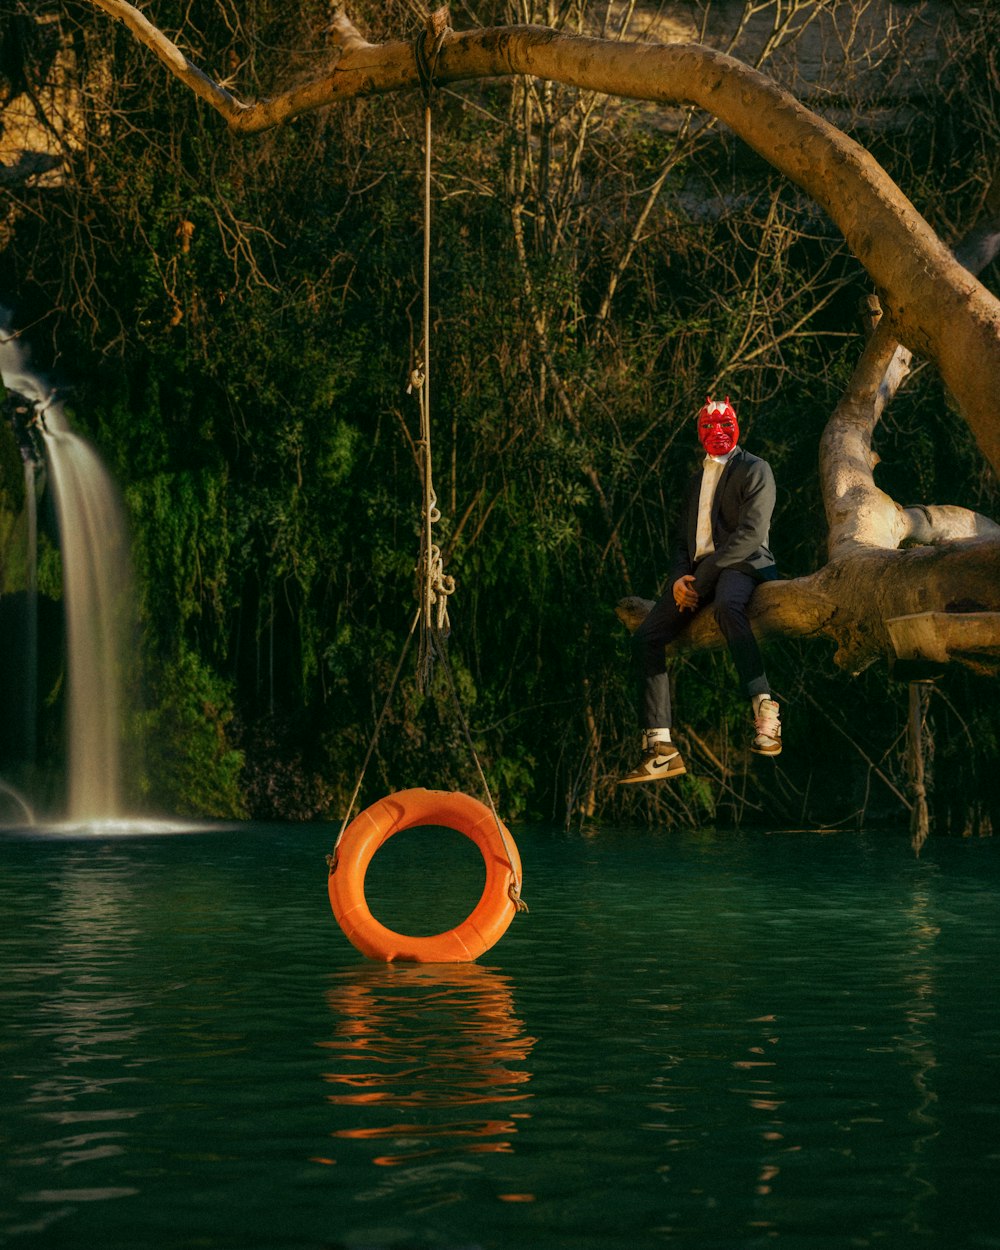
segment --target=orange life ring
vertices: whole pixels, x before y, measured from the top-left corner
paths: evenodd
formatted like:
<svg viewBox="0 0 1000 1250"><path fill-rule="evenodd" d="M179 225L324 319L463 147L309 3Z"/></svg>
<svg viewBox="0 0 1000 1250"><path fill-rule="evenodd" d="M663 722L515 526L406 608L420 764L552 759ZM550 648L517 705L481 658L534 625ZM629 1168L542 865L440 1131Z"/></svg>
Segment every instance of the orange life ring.
<svg viewBox="0 0 1000 1250"><path fill-rule="evenodd" d="M367 957L386 962L399 960L423 963L467 962L475 960L504 935L518 907L510 887L520 886L521 866L517 849L508 831L482 802L462 793L415 788L388 795L360 813L346 828L335 853L328 878L328 892L334 915L349 941ZM484 890L471 914L455 928L432 936L407 936L394 932L375 919L368 908L364 891L365 874L375 853L390 837L403 830L424 825L446 826L464 834L480 849L487 869Z"/></svg>

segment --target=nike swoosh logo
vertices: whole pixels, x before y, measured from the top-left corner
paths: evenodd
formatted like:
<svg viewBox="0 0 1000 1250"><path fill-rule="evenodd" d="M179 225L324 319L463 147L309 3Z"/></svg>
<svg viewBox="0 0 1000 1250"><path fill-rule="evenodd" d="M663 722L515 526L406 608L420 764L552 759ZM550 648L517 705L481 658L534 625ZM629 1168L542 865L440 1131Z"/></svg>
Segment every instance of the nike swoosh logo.
<svg viewBox="0 0 1000 1250"><path fill-rule="evenodd" d="M677 758L677 752L674 755L663 761L653 761L653 768L655 769L667 767Z"/></svg>

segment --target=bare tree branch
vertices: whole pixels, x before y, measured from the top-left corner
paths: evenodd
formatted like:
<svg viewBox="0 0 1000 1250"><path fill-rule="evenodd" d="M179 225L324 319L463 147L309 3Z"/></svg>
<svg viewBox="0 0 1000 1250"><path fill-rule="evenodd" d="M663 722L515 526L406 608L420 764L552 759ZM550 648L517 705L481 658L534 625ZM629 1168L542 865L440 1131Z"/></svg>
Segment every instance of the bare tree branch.
<svg viewBox="0 0 1000 1250"><path fill-rule="evenodd" d="M666 103L693 103L715 114L769 162L809 193L838 225L852 251L871 276L899 340L915 351L933 357L990 464L1000 474L1000 425L995 416L994 386L983 385L982 378L1000 379L1000 304L956 259L868 151L814 113L764 75L726 55L695 44L634 44L560 33L546 27L518 26L445 33L435 66L437 84L497 76L530 75L599 92ZM236 132L248 134L266 130L304 112L361 95L394 92L419 86L420 76L413 42L365 43L347 23L338 61L322 76L263 101L243 104L194 66L167 37L124 0L90 0L124 22L189 87L219 111Z"/></svg>
<svg viewBox="0 0 1000 1250"><path fill-rule="evenodd" d="M241 103L231 93L193 64L165 34L149 22L135 6L120 0L90 0L93 4L122 21L142 44L150 48L174 75L187 85L199 97L214 107L234 129L242 129L241 119L250 106Z"/></svg>

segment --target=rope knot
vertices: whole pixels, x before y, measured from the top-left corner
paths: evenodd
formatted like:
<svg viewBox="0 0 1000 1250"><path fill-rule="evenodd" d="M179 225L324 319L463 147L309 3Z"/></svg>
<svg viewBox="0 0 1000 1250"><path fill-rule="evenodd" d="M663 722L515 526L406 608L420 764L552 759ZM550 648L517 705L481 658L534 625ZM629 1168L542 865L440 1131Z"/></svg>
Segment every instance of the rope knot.
<svg viewBox="0 0 1000 1250"><path fill-rule="evenodd" d="M453 576L444 573L442 552L436 544L431 544L421 571L424 589L424 623L446 638L450 632L447 599L455 590L455 580ZM430 518L435 521L439 515L434 507Z"/></svg>
<svg viewBox="0 0 1000 1250"><path fill-rule="evenodd" d="M416 65L425 100L429 105L435 88L434 76L442 47L446 37L450 33L449 20L449 7L445 5L430 13L427 18L425 29L418 34L414 41L414 50Z"/></svg>

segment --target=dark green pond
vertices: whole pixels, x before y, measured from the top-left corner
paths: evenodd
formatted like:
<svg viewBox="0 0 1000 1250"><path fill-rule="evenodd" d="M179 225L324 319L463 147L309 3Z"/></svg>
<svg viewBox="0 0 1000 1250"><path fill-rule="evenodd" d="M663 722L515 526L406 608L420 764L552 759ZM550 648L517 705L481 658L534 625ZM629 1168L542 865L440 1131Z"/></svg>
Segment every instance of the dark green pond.
<svg viewBox="0 0 1000 1250"><path fill-rule="evenodd" d="M344 940L328 909L325 860L334 829L249 827L171 835L0 836L0 1245L53 1248L348 1248L354 1250L691 1247L1000 1247L1000 841L934 841L915 859L904 836L601 831L589 836L515 827L530 910L476 966L386 966L370 964ZM414 830L383 849L370 870L374 911L386 922L415 932L456 922L471 906L481 872L475 849L455 835Z"/></svg>

